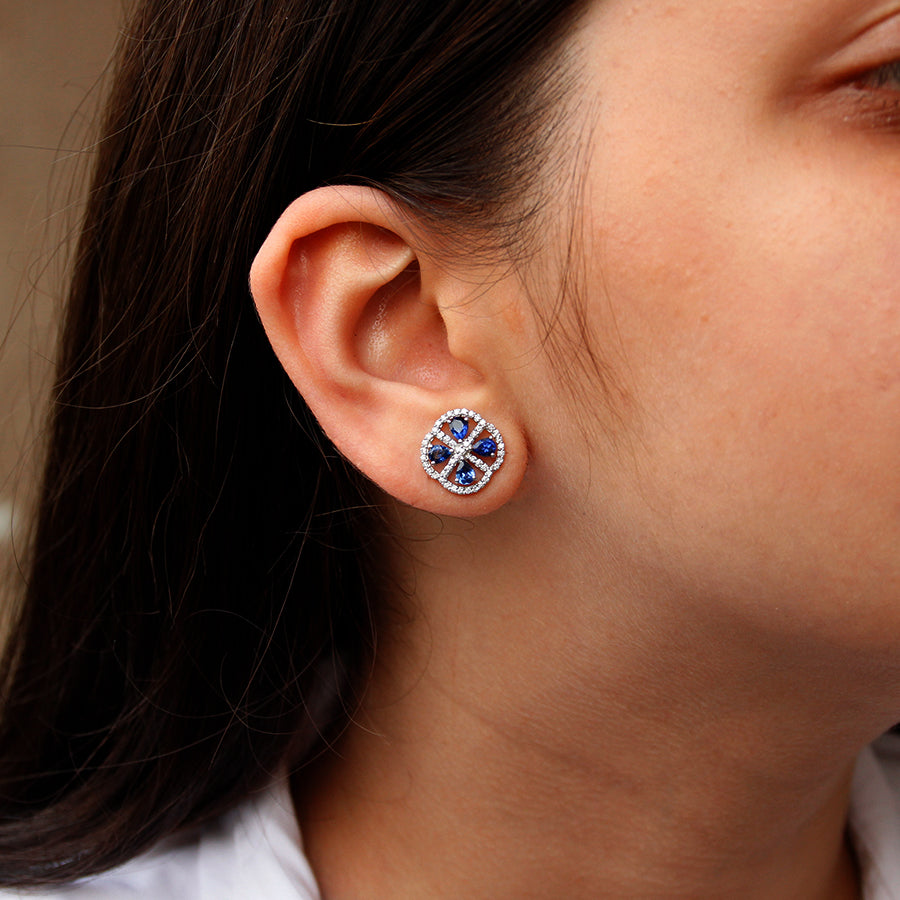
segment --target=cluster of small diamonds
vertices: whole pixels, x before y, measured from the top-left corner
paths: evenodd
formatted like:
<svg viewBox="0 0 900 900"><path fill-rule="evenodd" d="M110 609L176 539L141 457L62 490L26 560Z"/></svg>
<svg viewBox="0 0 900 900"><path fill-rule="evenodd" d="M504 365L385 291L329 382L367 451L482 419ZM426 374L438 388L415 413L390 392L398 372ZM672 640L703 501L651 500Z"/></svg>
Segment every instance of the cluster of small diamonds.
<svg viewBox="0 0 900 900"><path fill-rule="evenodd" d="M420 456L423 467L428 475L439 482L445 489L455 494L466 495L475 493L482 489L502 464L505 454L504 442L498 429L475 412L464 408L460 408L449 411L440 417L422 441ZM464 486L452 482L449 478L463 459L482 473L480 479L472 485ZM486 432L496 444L496 456L490 464L472 452L472 446L484 437ZM444 426L456 417L468 420L469 430L462 442L456 440ZM436 440L452 452L439 470L429 457L429 453Z"/></svg>

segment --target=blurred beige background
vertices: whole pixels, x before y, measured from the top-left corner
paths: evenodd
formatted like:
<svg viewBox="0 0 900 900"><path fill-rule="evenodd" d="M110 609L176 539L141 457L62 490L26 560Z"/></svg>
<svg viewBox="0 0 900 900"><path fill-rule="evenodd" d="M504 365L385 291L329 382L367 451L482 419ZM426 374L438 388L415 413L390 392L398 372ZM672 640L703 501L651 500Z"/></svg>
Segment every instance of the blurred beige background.
<svg viewBox="0 0 900 900"><path fill-rule="evenodd" d="M0 573L8 570L13 554L13 534L27 506L44 392L51 378L47 357L52 351L54 318L62 290L65 255L59 247L78 222L80 194L74 180L89 167L89 150L84 150L91 139L104 82L101 78L114 44L123 12L122 0L0 0L0 279Z"/></svg>

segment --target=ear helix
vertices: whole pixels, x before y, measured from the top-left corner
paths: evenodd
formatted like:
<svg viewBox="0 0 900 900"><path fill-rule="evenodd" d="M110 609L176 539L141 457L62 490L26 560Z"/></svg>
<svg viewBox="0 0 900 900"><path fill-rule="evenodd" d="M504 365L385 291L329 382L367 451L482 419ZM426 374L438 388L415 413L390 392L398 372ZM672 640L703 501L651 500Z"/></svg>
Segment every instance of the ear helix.
<svg viewBox="0 0 900 900"><path fill-rule="evenodd" d="M444 413L422 440L420 455L422 465L427 475L436 481L449 492L462 495L473 494L485 488L493 475L502 465L505 454L505 445L499 430L476 412L463 408L458 408Z"/></svg>

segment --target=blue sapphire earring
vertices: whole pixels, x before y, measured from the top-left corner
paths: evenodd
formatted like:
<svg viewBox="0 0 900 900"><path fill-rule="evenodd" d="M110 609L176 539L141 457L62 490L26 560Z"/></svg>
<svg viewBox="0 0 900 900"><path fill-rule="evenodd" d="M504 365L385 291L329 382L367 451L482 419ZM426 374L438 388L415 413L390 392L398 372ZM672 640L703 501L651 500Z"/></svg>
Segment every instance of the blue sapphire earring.
<svg viewBox="0 0 900 900"><path fill-rule="evenodd" d="M493 475L502 465L505 453L503 438L495 426L473 411L466 409L455 409L447 412L438 419L421 443L421 461L426 473L450 492L465 495L475 493L485 487Z"/></svg>

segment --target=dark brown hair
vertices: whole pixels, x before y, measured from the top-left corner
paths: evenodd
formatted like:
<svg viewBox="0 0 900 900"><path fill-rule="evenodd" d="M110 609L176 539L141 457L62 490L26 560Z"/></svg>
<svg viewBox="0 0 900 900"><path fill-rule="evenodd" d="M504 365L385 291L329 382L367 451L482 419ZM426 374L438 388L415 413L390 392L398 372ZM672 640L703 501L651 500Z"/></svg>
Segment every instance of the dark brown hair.
<svg viewBox="0 0 900 900"><path fill-rule="evenodd" d="M119 864L168 834L232 806L283 767L311 758L340 731L362 688L374 649L377 576L371 537L379 528L365 484L335 453L274 359L248 297L247 276L253 256L281 210L301 193L330 182L376 185L439 234L485 246L513 246L534 209L530 178L544 154L558 40L574 16L574 0L146 0L125 31L67 306L26 595L0 672L0 884L60 882Z"/></svg>

